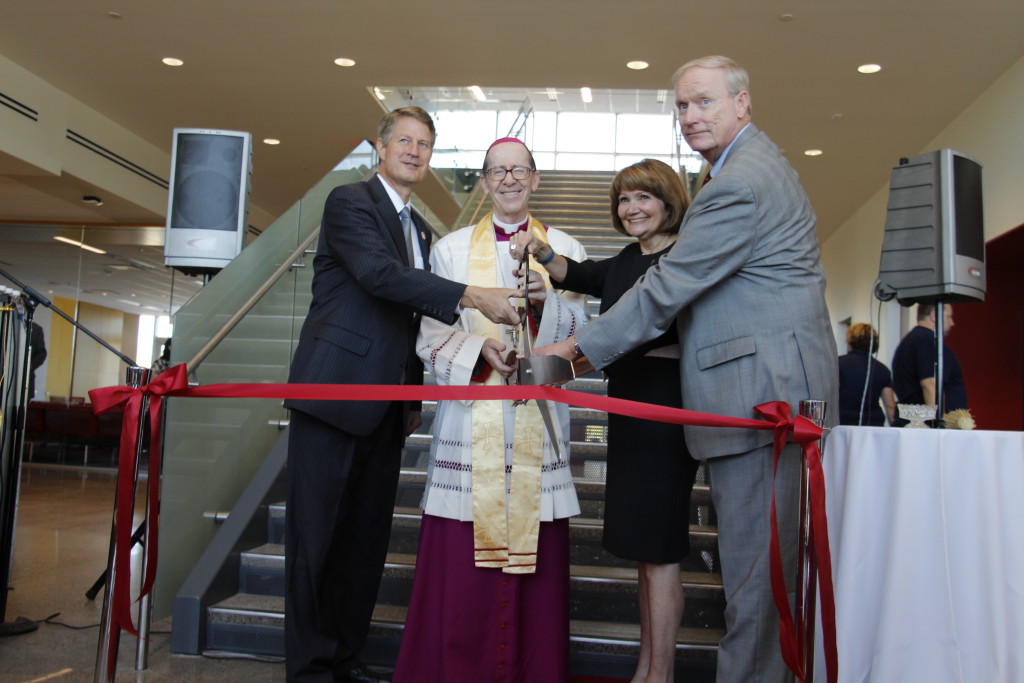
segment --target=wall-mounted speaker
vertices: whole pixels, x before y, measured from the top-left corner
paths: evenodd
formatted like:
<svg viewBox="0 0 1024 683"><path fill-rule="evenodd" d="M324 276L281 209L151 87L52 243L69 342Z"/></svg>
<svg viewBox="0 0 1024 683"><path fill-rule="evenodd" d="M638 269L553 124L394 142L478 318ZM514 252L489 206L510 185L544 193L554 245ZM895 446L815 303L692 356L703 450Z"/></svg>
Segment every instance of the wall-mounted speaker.
<svg viewBox="0 0 1024 683"><path fill-rule="evenodd" d="M876 297L882 300L896 298L905 306L921 302L948 302L983 301L986 287L981 165L969 156L950 149L942 149L900 161L892 170Z"/></svg>
<svg viewBox="0 0 1024 683"><path fill-rule="evenodd" d="M189 274L214 273L226 266L242 249L246 224L252 165L252 138L248 132L179 128L174 130L172 151L170 187L165 236L165 264Z"/></svg>

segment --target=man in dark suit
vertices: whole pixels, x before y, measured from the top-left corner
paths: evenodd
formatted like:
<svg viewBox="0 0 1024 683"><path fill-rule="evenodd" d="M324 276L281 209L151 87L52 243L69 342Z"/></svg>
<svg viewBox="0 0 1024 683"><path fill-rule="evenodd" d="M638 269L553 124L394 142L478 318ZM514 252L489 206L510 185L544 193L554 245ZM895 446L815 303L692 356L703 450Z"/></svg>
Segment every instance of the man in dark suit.
<svg viewBox="0 0 1024 683"><path fill-rule="evenodd" d="M691 61L678 70L673 80L683 138L711 165L710 180L686 211L675 247L611 308L569 340L534 353L554 352L568 358L583 354L599 369L676 323L681 345L680 368L684 409L754 419L754 406L770 401L786 401L795 415L800 399L825 399L835 412L838 407L837 352L824 295L825 284L812 208L796 174L772 141L751 123L748 73L729 58L714 56ZM692 456L706 461L717 519L726 602L726 632L718 651L717 682L791 681L780 654L778 619L771 592L769 565L769 524L773 474L771 431L687 426L684 435ZM798 448L789 444L780 460L776 493L783 559L790 592L794 591L800 459Z"/></svg>
<svg viewBox="0 0 1024 683"><path fill-rule="evenodd" d="M313 299L298 342L289 379L293 383L356 384L422 383L422 367L413 350L421 315L452 323L461 307L476 308L497 323L516 324L520 319L508 300L517 290L471 287L427 273L430 227L408 206L414 185L426 175L436 135L431 117L419 107L407 107L388 113L380 123L376 145L381 164L377 178L335 188L327 199L314 266ZM288 681L374 681L387 679L367 669L360 660L385 560L404 438L420 424L418 407L399 402L290 400L289 475L286 529L286 664ZM487 360L504 368L499 348Z"/></svg>

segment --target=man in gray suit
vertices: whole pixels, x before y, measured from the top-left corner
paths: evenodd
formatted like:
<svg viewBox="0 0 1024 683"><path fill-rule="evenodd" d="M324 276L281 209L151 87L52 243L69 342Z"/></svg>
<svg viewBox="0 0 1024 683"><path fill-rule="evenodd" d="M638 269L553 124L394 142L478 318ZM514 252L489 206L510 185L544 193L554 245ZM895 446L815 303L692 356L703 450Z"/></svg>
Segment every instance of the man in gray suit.
<svg viewBox="0 0 1024 683"><path fill-rule="evenodd" d="M354 384L421 384L424 370L413 349L422 315L452 323L461 307L475 308L497 323L517 324L520 318L508 300L517 290L468 286L429 273L430 228L409 206L413 188L427 173L436 134L429 114L418 107L406 107L389 113L381 120L375 145L381 162L374 179L334 188L326 202L314 267L313 298L299 338L288 380L293 383ZM373 401L289 400L290 417L286 530L286 585L285 638L287 680L362 683L387 679L365 667L359 656L365 642L386 556L404 437L419 425L419 407L399 402ZM493 366L504 370L500 346L482 352Z"/></svg>
<svg viewBox="0 0 1024 683"><path fill-rule="evenodd" d="M658 335L673 322L677 325L682 349L680 367L684 409L754 419L753 406L773 400L787 401L795 415L800 399L823 399L838 408L837 354L824 297L825 285L812 209L793 169L768 137L751 123L747 72L729 59L714 55L681 66L673 78L680 123L685 140L711 164L710 179L686 212L676 244L616 305L569 340L544 349L567 358L585 355L597 368L604 367L629 350ZM791 679L780 654L778 618L771 594L769 565L770 511L773 474L771 431L686 427L685 435L690 454L707 462L718 525L723 580L726 594L726 633L718 650L718 681L786 681ZM781 459L775 488L787 586L794 595L800 450L789 444Z"/></svg>

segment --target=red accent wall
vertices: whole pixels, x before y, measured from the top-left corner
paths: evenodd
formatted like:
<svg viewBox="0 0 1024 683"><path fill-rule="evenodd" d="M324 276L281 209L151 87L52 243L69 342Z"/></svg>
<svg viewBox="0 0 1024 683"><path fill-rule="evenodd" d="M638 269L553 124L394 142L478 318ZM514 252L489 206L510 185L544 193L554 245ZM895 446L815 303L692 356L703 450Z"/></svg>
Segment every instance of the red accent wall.
<svg viewBox="0 0 1024 683"><path fill-rule="evenodd" d="M1024 225L986 243L986 266L987 274L985 302L958 304L954 305L954 327L948 338L949 346L955 350L963 371L968 394L968 404L979 429L1024 431Z"/></svg>

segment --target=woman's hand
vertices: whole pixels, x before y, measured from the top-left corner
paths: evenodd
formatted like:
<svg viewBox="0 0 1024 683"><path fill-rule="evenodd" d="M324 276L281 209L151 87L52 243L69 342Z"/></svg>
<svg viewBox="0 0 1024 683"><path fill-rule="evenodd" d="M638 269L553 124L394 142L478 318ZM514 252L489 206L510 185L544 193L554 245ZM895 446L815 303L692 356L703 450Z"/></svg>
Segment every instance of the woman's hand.
<svg viewBox="0 0 1024 683"><path fill-rule="evenodd" d="M546 243L539 240L528 231L521 231L512 235L509 242L509 246L510 252L515 260L522 262L526 259L526 255L537 255L539 251L547 247Z"/></svg>
<svg viewBox="0 0 1024 683"><path fill-rule="evenodd" d="M535 270L531 270L529 280L529 290L528 294L531 304L542 307L546 299L547 293L544 281L540 273ZM516 283L521 291L524 284L524 269L520 268L513 271L513 275L517 278Z"/></svg>

